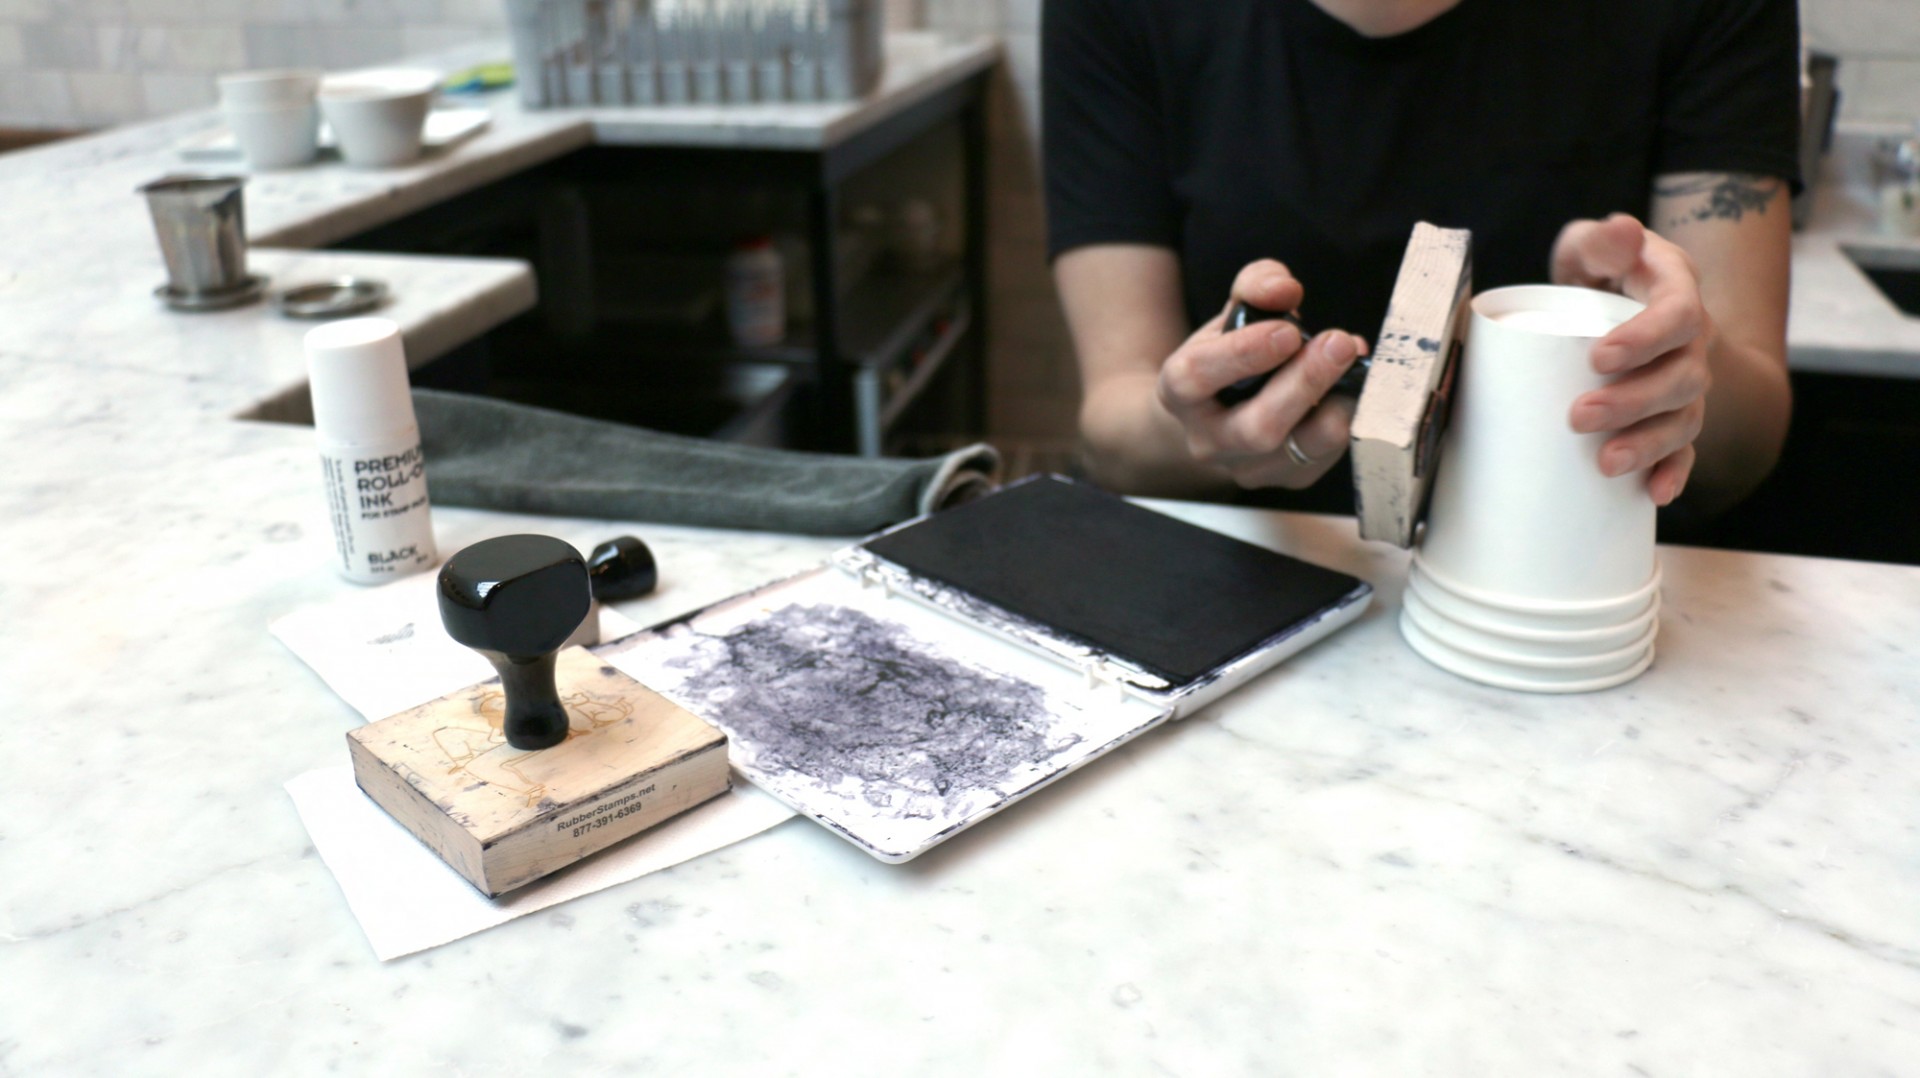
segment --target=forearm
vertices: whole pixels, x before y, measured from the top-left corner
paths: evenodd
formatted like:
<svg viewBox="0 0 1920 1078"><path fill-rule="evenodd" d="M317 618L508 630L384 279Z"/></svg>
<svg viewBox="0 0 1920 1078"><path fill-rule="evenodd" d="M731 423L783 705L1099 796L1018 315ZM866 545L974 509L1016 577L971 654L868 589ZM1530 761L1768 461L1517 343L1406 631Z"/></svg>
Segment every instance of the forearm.
<svg viewBox="0 0 1920 1078"><path fill-rule="evenodd" d="M1791 412L1791 392L1785 364L1767 349L1722 338L1709 355L1714 379L1707 396L1705 420L1695 446L1697 458L1694 474L1681 501L1688 509L1709 514L1719 512L1744 498L1765 479L1778 461L1787 434Z"/></svg>
<svg viewBox="0 0 1920 1078"><path fill-rule="evenodd" d="M1157 384L1162 365L1188 334L1179 296L1179 262L1173 251L1138 244L1074 249L1057 258L1054 270L1074 343L1084 389L1079 418L1087 465L1094 479L1110 489L1131 493L1184 497L1218 491L1228 485L1225 476L1191 459L1182 425L1159 404Z"/></svg>
<svg viewBox="0 0 1920 1078"><path fill-rule="evenodd" d="M1352 412L1343 404L1322 401L1365 346L1343 331L1327 330L1307 342L1293 323L1254 324L1223 333L1224 312L1189 334L1180 299L1178 258L1168 249L1138 245L1078 247L1056 258L1054 269L1080 364L1084 393L1080 419L1092 474L1106 487L1128 493L1191 497L1273 486L1302 489L1322 477L1345 452ZM1267 310L1292 310L1299 304L1303 288L1281 262L1261 259L1240 269L1229 299ZM1261 374L1268 377L1262 389L1249 400L1223 408L1218 395L1227 387Z"/></svg>
<svg viewBox="0 0 1920 1078"><path fill-rule="evenodd" d="M1689 510L1707 514L1723 511L1753 491L1777 463L1787 433L1792 399L1786 364L1786 315L1790 282L1790 209L1787 185L1777 178L1744 174L1690 173L1661 176L1654 189L1655 219L1660 231L1686 250L1698 270L1701 299L1717 330L1710 337L1707 357L1712 377L1700 435L1693 445L1698 458L1682 502Z"/></svg>
<svg viewBox="0 0 1920 1078"><path fill-rule="evenodd" d="M1186 497L1218 495L1233 486L1223 471L1195 461L1188 449L1183 427L1159 403L1156 390L1157 376L1150 372L1114 374L1088 386L1078 418L1086 462L1093 479L1109 489L1153 496Z"/></svg>

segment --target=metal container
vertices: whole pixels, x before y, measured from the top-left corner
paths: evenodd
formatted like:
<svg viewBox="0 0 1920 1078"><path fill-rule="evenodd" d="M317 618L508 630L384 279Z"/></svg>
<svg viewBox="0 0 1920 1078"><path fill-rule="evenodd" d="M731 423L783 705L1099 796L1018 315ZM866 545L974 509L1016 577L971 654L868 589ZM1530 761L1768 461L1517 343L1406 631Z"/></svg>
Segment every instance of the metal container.
<svg viewBox="0 0 1920 1078"><path fill-rule="evenodd" d="M137 188L146 197L169 277L167 290L186 298L228 295L248 288L242 190L245 178L233 176L168 175Z"/></svg>

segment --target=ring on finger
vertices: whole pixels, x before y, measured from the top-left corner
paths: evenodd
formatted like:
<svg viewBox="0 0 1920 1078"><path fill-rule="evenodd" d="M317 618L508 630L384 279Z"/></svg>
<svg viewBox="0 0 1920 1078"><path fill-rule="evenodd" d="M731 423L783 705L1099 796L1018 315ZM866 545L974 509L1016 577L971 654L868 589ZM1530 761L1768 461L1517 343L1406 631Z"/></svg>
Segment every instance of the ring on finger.
<svg viewBox="0 0 1920 1078"><path fill-rule="evenodd" d="M1284 449L1287 456L1295 463L1303 467L1312 467L1315 462L1313 458L1303 451L1292 434L1289 434L1284 443Z"/></svg>

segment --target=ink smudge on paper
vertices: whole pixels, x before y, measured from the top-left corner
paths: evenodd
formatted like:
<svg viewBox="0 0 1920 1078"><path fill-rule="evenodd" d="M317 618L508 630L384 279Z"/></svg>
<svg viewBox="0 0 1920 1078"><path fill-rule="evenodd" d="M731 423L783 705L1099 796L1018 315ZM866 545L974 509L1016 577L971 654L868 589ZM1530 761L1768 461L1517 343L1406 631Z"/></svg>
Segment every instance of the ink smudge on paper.
<svg viewBox="0 0 1920 1078"><path fill-rule="evenodd" d="M979 797L997 801L1000 791L1045 760L1080 745L1081 735L1057 729L1043 690L1030 682L972 667L922 647L900 626L847 607L793 604L707 641L699 651L675 662L690 673L677 694L752 750L756 771L806 774L846 798L857 798L892 815L926 818L946 816Z"/></svg>
<svg viewBox="0 0 1920 1078"><path fill-rule="evenodd" d="M415 634L415 626L414 622L408 622L399 629L392 632L375 636L367 641L368 645L380 647L399 643L411 639Z"/></svg>

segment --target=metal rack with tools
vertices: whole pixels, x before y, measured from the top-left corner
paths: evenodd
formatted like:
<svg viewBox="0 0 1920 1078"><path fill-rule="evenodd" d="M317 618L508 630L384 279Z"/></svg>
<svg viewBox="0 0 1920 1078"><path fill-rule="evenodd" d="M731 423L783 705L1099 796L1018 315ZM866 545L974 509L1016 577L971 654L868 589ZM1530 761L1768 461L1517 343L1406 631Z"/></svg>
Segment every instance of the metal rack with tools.
<svg viewBox="0 0 1920 1078"><path fill-rule="evenodd" d="M531 108L601 105L670 105L851 100L869 92L878 81L883 63L881 0L507 0L509 23L522 104Z"/></svg>
<svg viewBox="0 0 1920 1078"><path fill-rule="evenodd" d="M762 445L876 455L946 437L979 437L985 426L986 177L985 90L993 49L942 45L960 59L935 81L902 75L861 103L801 107L827 109L816 138L707 137L690 146L681 130L647 121L670 110L601 107L593 115L603 141L339 242L352 249L513 257L535 266L539 306L415 377L433 384L676 432ZM788 273L790 320L778 338L747 344L729 334L722 302L727 254L743 236L775 237ZM935 250L902 257L892 224L865 220L875 206L888 213L915 200L930 204L942 237ZM714 108L713 131L792 107Z"/></svg>

